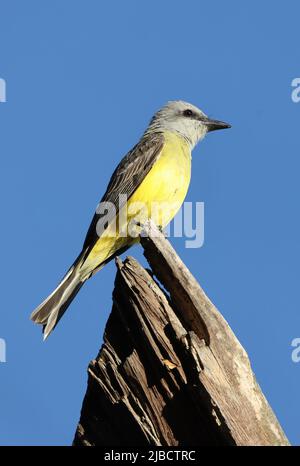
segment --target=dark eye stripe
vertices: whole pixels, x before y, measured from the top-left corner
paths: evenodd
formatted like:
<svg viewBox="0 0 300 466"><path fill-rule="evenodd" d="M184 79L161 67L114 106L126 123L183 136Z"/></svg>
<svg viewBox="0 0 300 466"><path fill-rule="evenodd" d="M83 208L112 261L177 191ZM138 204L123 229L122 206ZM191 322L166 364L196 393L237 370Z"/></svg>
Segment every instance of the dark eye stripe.
<svg viewBox="0 0 300 466"><path fill-rule="evenodd" d="M187 109L183 111L183 115L187 117L191 117L195 114L194 113L191 109Z"/></svg>

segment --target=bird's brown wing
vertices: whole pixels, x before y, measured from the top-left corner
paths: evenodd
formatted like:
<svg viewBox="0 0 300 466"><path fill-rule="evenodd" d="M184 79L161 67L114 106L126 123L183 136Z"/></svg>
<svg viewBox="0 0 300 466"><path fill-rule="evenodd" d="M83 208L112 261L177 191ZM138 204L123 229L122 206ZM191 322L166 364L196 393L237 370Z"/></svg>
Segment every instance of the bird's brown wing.
<svg viewBox="0 0 300 466"><path fill-rule="evenodd" d="M144 136L140 141L121 161L115 170L111 178L106 191L100 202L110 202L114 204L116 209L116 214L122 208L127 199L123 201L123 204L119 202L119 194L125 194L128 200L129 199L147 175L157 159L162 149L164 141L164 136L160 132ZM115 212L112 212L111 219L108 213L100 214L96 212L87 233L83 247L83 251L89 251L93 248L99 237L97 231L103 231L114 217ZM103 220L101 224L102 217Z"/></svg>

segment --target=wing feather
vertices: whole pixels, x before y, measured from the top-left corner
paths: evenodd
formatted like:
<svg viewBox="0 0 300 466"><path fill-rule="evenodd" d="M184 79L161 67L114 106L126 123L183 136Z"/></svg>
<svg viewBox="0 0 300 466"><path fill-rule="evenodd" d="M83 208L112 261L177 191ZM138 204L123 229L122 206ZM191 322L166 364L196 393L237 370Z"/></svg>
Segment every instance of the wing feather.
<svg viewBox="0 0 300 466"><path fill-rule="evenodd" d="M130 198L149 172L160 154L165 139L161 133L153 133L155 134L145 136L121 161L115 170L110 180L106 191L100 202L110 202L114 204L117 212L124 206L119 203L119 194L126 194L127 198ZM83 246L83 250L90 250L95 244L99 238L97 231L105 229L112 219L106 214L95 213L86 236L85 241ZM103 217L103 223L100 222Z"/></svg>

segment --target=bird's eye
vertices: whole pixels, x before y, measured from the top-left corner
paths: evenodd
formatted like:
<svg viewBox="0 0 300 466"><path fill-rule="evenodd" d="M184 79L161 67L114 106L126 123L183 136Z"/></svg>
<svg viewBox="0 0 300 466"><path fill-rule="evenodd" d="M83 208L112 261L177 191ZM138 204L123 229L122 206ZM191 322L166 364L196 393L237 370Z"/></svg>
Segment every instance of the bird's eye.
<svg viewBox="0 0 300 466"><path fill-rule="evenodd" d="M186 109L185 111L184 109L183 115L187 117L192 117L193 115L193 111L190 109Z"/></svg>

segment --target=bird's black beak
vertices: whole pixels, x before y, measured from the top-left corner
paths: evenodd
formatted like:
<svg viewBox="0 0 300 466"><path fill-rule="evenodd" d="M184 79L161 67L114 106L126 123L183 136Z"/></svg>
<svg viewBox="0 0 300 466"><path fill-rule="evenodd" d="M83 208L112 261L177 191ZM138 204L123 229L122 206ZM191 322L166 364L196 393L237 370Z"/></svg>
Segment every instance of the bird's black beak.
<svg viewBox="0 0 300 466"><path fill-rule="evenodd" d="M231 128L231 125L225 122L217 120L215 120L207 118L208 119L206 119L202 121L207 127L207 132L209 132L222 129Z"/></svg>

